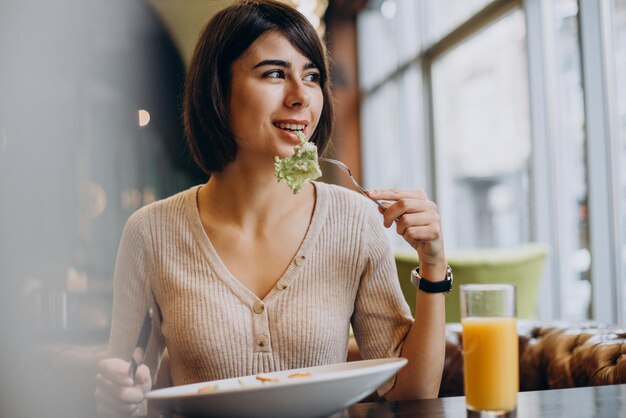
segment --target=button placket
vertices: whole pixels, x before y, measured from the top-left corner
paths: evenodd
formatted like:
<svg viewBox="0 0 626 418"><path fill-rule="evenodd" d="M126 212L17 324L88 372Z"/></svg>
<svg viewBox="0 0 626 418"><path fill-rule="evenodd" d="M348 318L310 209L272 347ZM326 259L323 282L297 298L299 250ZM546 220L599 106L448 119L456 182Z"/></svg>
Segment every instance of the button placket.
<svg viewBox="0 0 626 418"><path fill-rule="evenodd" d="M269 322L267 308L262 301L255 302L251 308L252 312L253 333L252 337L254 346L253 351L256 352L271 352L271 341L269 329Z"/></svg>

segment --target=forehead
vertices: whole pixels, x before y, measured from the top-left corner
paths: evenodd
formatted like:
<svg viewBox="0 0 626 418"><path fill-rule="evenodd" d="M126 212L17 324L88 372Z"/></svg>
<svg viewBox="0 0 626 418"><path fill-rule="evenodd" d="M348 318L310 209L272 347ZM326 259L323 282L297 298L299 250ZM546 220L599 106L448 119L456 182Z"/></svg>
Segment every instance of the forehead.
<svg viewBox="0 0 626 418"><path fill-rule="evenodd" d="M311 60L294 47L285 35L277 31L270 31L265 33L256 39L241 56L237 61L251 62L253 65L264 59L283 59L295 63L300 62L310 62Z"/></svg>

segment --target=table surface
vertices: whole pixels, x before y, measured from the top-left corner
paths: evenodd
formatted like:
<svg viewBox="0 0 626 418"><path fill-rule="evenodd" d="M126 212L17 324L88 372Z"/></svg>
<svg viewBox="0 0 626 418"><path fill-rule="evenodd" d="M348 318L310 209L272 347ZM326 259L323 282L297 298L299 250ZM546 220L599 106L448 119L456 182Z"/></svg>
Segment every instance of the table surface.
<svg viewBox="0 0 626 418"><path fill-rule="evenodd" d="M536 418L540 417L553 418L599 418L626 417L626 384L617 385L551 390L524 392L518 393L518 409L512 416L519 418ZM464 396L433 399L393 402L358 403L341 412L335 414L328 418L366 418L379 417L383 418L414 417L442 418L468 417ZM149 414L149 418L178 418L180 415L156 414Z"/></svg>
<svg viewBox="0 0 626 418"><path fill-rule="evenodd" d="M524 392L518 393L518 401L517 418L528 418L547 417L551 418L590 417L626 417L626 384L618 385ZM332 418L381 417L385 418L408 417L427 417L431 418L446 417L467 417L465 397L452 397L415 401L367 403L355 404L343 412L333 415Z"/></svg>

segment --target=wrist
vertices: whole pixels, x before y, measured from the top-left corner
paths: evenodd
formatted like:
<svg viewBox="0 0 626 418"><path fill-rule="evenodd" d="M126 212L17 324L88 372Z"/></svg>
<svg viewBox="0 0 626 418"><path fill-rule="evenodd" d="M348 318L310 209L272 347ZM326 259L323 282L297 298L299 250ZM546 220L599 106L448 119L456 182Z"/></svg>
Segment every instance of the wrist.
<svg viewBox="0 0 626 418"><path fill-rule="evenodd" d="M419 262L418 265L423 277L428 277L433 279L431 280L441 280L436 277L444 277L448 266L447 258L443 257L442 258L432 259L419 258Z"/></svg>
<svg viewBox="0 0 626 418"><path fill-rule="evenodd" d="M418 289L427 293L446 293L451 292L453 280L452 270L448 264L442 270L439 268L434 268L423 270L421 266L415 269L411 273L411 283Z"/></svg>

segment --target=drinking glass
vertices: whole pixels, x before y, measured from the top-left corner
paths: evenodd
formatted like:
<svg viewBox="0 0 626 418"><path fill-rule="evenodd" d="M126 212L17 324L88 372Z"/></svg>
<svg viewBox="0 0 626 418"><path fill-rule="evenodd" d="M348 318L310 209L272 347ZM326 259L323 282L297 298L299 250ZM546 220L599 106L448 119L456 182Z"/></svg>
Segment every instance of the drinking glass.
<svg viewBox="0 0 626 418"><path fill-rule="evenodd" d="M506 416L515 411L517 406L517 394L519 390L519 375L518 342L516 316L516 290L514 285L504 284L477 284L460 286L463 358L464 364L464 383L468 416Z"/></svg>

